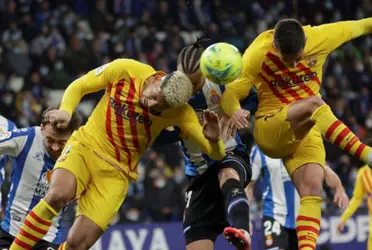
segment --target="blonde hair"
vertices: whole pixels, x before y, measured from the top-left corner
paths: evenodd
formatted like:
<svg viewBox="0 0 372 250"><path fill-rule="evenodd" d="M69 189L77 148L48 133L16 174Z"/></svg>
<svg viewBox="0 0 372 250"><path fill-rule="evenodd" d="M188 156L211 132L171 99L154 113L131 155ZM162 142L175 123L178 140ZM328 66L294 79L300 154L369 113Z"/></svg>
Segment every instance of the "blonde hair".
<svg viewBox="0 0 372 250"><path fill-rule="evenodd" d="M179 71L175 71L163 78L160 86L163 90L166 102L171 108L175 108L183 105L188 102L192 94L193 87L191 82L187 76L183 73Z"/></svg>

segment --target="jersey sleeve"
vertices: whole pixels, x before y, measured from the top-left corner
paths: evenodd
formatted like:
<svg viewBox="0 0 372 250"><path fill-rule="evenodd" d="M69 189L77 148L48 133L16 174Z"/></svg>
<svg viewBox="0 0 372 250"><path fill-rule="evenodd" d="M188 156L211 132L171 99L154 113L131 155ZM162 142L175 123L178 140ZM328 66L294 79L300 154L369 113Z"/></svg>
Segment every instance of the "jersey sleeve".
<svg viewBox="0 0 372 250"><path fill-rule="evenodd" d="M262 162L261 160L259 148L256 146L254 146L251 153L250 157L252 169L252 176L251 180L253 181L257 181L259 178L261 174L262 166Z"/></svg>
<svg viewBox="0 0 372 250"><path fill-rule="evenodd" d="M253 87L250 91L249 96L242 101L241 102L242 108L246 110L250 111L251 116L253 116L257 110L258 106L257 92L255 88Z"/></svg>
<svg viewBox="0 0 372 250"><path fill-rule="evenodd" d="M363 180L363 175L366 173L363 168L359 170L356 181L353 193L353 196L350 202L348 207L344 212L341 217L341 221L345 222L346 221L351 217L360 206L366 193L366 191L363 185L362 178Z"/></svg>
<svg viewBox="0 0 372 250"><path fill-rule="evenodd" d="M259 53L257 53L258 48L254 45L255 41L245 52L243 56L243 66L241 74L237 80L227 85L226 89L222 95L221 106L225 113L230 116L236 111L241 109L240 101L246 98L249 94L251 89L254 85L258 78L259 71L261 59L257 58Z"/></svg>
<svg viewBox="0 0 372 250"><path fill-rule="evenodd" d="M346 42L363 35L372 34L372 18L367 18L362 20L352 21L345 21L326 24L314 27L315 33L313 38L321 41L320 46L328 53L329 53Z"/></svg>
<svg viewBox="0 0 372 250"><path fill-rule="evenodd" d="M133 66L133 60L127 59L118 59L106 64L101 66L95 69L90 71L70 84L64 93L60 109L61 109L67 112L71 115L74 110L77 106L84 95L102 90L106 88L114 83L126 74L127 68Z"/></svg>
<svg viewBox="0 0 372 250"><path fill-rule="evenodd" d="M201 150L211 158L215 160L221 160L225 155L225 147L223 142L221 139L216 143L209 142L204 136L203 132L202 127L199 122L198 118L195 112L190 105L186 104L181 114L179 119L178 124L182 132L181 134L183 139L187 140L188 139L193 143L201 148Z"/></svg>
<svg viewBox="0 0 372 250"><path fill-rule="evenodd" d="M1 133L0 134L0 155L8 155L13 157L17 157L22 151L24 147L26 144L28 137L28 130L26 129L20 129L22 130L9 131L5 131Z"/></svg>

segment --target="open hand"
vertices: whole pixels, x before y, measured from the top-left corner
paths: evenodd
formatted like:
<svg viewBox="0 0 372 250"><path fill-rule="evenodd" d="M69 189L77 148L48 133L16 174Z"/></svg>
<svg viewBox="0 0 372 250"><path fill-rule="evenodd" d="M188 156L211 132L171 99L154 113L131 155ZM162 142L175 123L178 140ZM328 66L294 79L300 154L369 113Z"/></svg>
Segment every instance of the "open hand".
<svg viewBox="0 0 372 250"><path fill-rule="evenodd" d="M238 129L247 128L249 124L248 119L249 121L250 116L250 112L247 110L241 109L234 112L233 113L231 117L231 119L233 123L237 128Z"/></svg>
<svg viewBox="0 0 372 250"><path fill-rule="evenodd" d="M334 204L336 204L339 208L346 209L348 207L349 203L349 199L344 190L340 188L335 190L334 201L333 199Z"/></svg>
<svg viewBox="0 0 372 250"><path fill-rule="evenodd" d="M220 138L220 133L221 129L220 128L220 124L218 115L214 112L209 110L205 110L204 113L203 133L206 139L207 139L211 142L218 142L218 141Z"/></svg>
<svg viewBox="0 0 372 250"><path fill-rule="evenodd" d="M224 140L226 140L230 138L235 137L237 130L236 126L235 126L230 117L229 118L226 114L222 114L224 115L220 116L221 134L221 138Z"/></svg>
<svg viewBox="0 0 372 250"><path fill-rule="evenodd" d="M71 119L71 117L66 111L60 110L50 110L52 111L47 112L46 117L49 121L52 124L57 126L57 128L63 129L67 127Z"/></svg>
<svg viewBox="0 0 372 250"><path fill-rule="evenodd" d="M340 233L344 230L345 222L342 221L341 220L337 226L337 233Z"/></svg>

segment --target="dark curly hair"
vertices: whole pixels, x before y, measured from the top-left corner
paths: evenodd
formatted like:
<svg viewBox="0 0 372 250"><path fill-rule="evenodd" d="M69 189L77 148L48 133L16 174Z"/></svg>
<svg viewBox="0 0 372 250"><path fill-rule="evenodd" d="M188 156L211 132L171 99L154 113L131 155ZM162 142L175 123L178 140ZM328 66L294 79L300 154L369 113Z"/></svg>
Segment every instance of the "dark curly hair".
<svg viewBox="0 0 372 250"><path fill-rule="evenodd" d="M201 56L204 50L203 43L209 39L201 37L197 37L197 39L193 44L182 49L178 56L177 60L177 64L181 67L183 72L187 74L191 74L199 70Z"/></svg>

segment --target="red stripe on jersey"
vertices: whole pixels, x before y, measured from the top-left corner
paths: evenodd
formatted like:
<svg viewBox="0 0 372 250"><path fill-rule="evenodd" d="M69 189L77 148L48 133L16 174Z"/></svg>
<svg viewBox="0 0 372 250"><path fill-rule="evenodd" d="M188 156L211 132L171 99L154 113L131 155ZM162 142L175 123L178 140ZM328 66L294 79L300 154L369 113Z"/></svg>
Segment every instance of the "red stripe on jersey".
<svg viewBox="0 0 372 250"><path fill-rule="evenodd" d="M269 51L266 55L278 68L284 74L288 74L289 76L292 80L294 82L310 96L314 96L315 94L307 85L302 82L302 80L297 77L296 73L291 72L280 59L280 58L273 54Z"/></svg>
<svg viewBox="0 0 372 250"><path fill-rule="evenodd" d="M282 103L288 104L292 103L289 100L276 89L272 86L268 79L266 79L260 72L259 76L260 75L262 79L266 82L272 91L273 93Z"/></svg>
<svg viewBox="0 0 372 250"><path fill-rule="evenodd" d="M127 153L127 158L128 162L127 162L129 170L132 171L131 168L131 153L128 147L125 137L124 129L123 124L123 119L125 119L121 116L124 114L120 113L122 114L116 114L117 131L120 142L121 145L123 150ZM122 93L123 88L125 83L124 80L119 80L117 86L116 85L115 100L115 105L122 105L121 102L120 97Z"/></svg>
<svg viewBox="0 0 372 250"><path fill-rule="evenodd" d="M130 88L129 88L127 100L129 112L130 112L135 115L131 115L130 118L130 126L132 138L133 145L136 149L139 153L140 151L140 146L138 136L137 125L136 116L136 112L135 107L133 104L133 100L136 92L135 85L135 78L131 78L130 83Z"/></svg>
<svg viewBox="0 0 372 250"><path fill-rule="evenodd" d="M277 81L278 81L278 86L285 91L291 95L291 96L296 99L294 100L298 100L302 99L295 90L292 89L291 86L288 86L288 88L284 87L284 88L280 86L281 81L282 82L284 83L285 81L283 78L278 75L275 74L272 70L267 64L263 63L262 65L262 69L264 70L266 74L272 77ZM273 88L275 88L274 86Z"/></svg>
<svg viewBox="0 0 372 250"><path fill-rule="evenodd" d="M106 133L108 137L108 139L114 148L117 161L120 162L120 152L114 140L112 132L112 126L111 113L111 109L112 101L110 96L111 90L111 88L108 89L109 99L108 104L106 112Z"/></svg>
<svg viewBox="0 0 372 250"><path fill-rule="evenodd" d="M369 178L367 171L366 170L363 174L364 183L366 187L366 189L369 193L370 192L372 191L372 186L370 181Z"/></svg>
<svg viewBox="0 0 372 250"><path fill-rule="evenodd" d="M353 136L346 145L344 149L346 152L349 152L352 147L359 139L355 136Z"/></svg>
<svg viewBox="0 0 372 250"><path fill-rule="evenodd" d="M321 83L317 75L315 74L317 73L312 71L301 63L298 63L297 65L297 69L298 68L302 71L303 71L307 74L313 74L312 78L320 87Z"/></svg>

